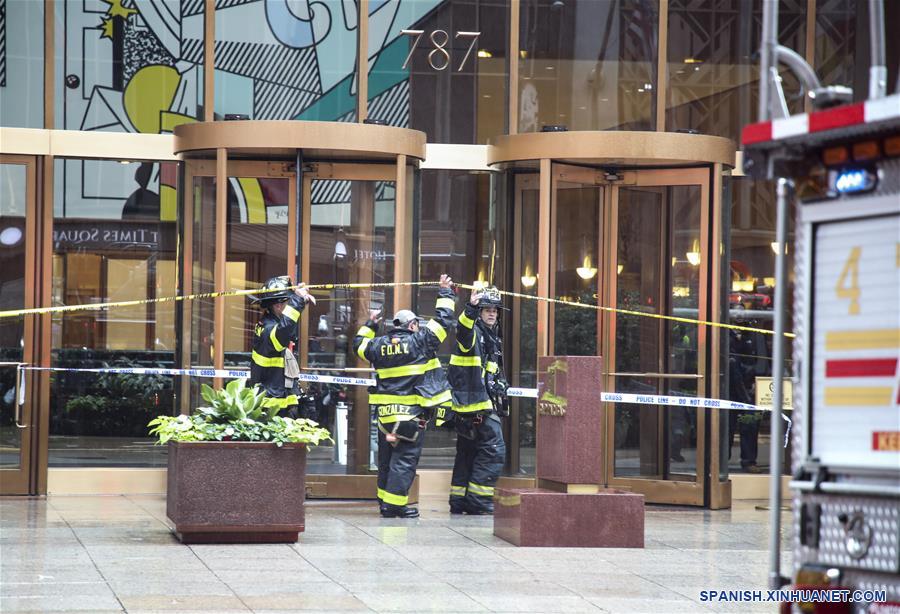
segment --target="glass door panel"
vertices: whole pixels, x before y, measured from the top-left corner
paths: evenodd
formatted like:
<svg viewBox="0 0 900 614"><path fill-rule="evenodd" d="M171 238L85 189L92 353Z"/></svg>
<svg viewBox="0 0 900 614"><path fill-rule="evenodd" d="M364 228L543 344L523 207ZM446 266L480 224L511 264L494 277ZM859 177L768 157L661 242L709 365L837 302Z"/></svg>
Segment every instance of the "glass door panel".
<svg viewBox="0 0 900 614"><path fill-rule="evenodd" d="M29 494L29 483L31 464L30 452L31 426L30 396L22 402L21 377L17 383L16 363L29 362L33 353L30 340L33 316L0 319L0 480L2 484L0 494ZM29 246L34 216L34 163L21 157L1 156L0 161L0 311L33 307L33 285L27 281L33 278L33 269L29 270L28 262L33 256L33 248Z"/></svg>
<svg viewBox="0 0 900 614"><path fill-rule="evenodd" d="M597 170L556 164L553 168L551 223L555 229L552 244L551 261L553 297L561 300L592 305L598 305L599 261L601 228L600 224L605 188L599 184ZM598 353L600 311L573 306L553 304L551 308L551 352L555 355L593 355Z"/></svg>
<svg viewBox="0 0 900 614"><path fill-rule="evenodd" d="M305 355L301 356L301 368L330 375L370 376L369 366L353 353L352 343L358 327L367 320L370 309L381 309L388 319L395 311L393 287L379 285L395 281L396 166L314 165L311 173L304 173L303 219L308 221L308 239L304 236L303 259L304 275L312 284L335 283L336 289L314 290L318 302L305 312L305 341L301 341ZM316 400L316 414L313 418L332 432L336 446L319 446L310 450L309 472L316 474L366 474L375 469L376 437L369 412L368 392L365 387L314 383L307 387ZM372 284L368 287L348 287L353 284Z"/></svg>
<svg viewBox="0 0 900 614"><path fill-rule="evenodd" d="M538 288L537 278L539 246L538 236L539 220L539 175L530 173L517 175L515 179L515 209L513 287L515 292L536 297ZM511 345L510 384L515 387L537 388L537 301L514 297L511 306L512 323L515 327L508 341ZM536 466L536 399L514 397L509 400L511 405L509 447L510 451L510 470L512 474L533 474Z"/></svg>
<svg viewBox="0 0 900 614"><path fill-rule="evenodd" d="M708 172L691 170L682 172L648 171L638 173L636 185L616 185L611 254L614 258L607 270L612 281L610 298L619 309L641 312L648 315L610 314L611 336L609 343L612 370L608 387L617 392L658 395L705 396L704 374L705 366L705 333L697 325L651 317L657 315L705 319L707 242L703 236L703 212L706 208ZM610 481L645 493L651 501L703 505L704 447L704 410L680 407L622 404L613 405L610 420L612 467ZM661 486L662 482L674 482L674 488Z"/></svg>

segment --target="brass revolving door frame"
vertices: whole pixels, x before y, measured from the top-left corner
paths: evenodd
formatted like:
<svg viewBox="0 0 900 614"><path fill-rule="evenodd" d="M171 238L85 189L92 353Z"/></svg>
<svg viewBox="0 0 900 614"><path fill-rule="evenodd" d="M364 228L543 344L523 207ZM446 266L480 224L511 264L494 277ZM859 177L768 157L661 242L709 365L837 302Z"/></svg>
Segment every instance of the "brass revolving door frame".
<svg viewBox="0 0 900 614"><path fill-rule="evenodd" d="M722 244L722 172L735 166L735 144L727 138L677 133L611 131L603 132L557 132L505 135L489 143L488 162L501 170L530 170L538 184L537 295L554 297L557 251L557 190L573 185L600 187L599 211L599 270L598 305L616 306L615 279L617 272L617 211L621 189L645 185L665 189L671 186L700 186L700 248L703 265L701 303L697 316L720 322L724 315L718 298L723 290L721 279L723 263L719 248ZM625 478L615 475L615 407L599 403L604 435L602 458L597 458L604 480L603 486L630 489L644 494L648 502L705 506L716 509L730 506L730 481L721 478L720 423L728 418L716 410L697 409L697 475L687 478L674 474L668 479ZM698 340L697 396L720 397L721 328L699 327ZM602 390L615 391L615 314L601 312L598 324L598 354L605 356ZM546 302L537 302L536 341L538 357L554 354L553 306ZM525 188L520 176L513 197L519 203L518 191ZM518 352L513 352L513 363L518 361ZM520 330L519 323L513 322L513 330ZM664 380L672 374L660 373ZM513 314L521 313L514 304ZM512 455L518 465L519 454Z"/></svg>
<svg viewBox="0 0 900 614"><path fill-rule="evenodd" d="M284 121L241 121L186 124L175 129L175 149L181 160L182 188L179 192L180 249L179 293L190 294L194 270L194 177L215 177L215 186L227 186L230 177L263 178L281 177L289 180L288 212L287 269L292 278L299 267L301 280L311 283L327 283L332 280L309 279L313 182L319 180L351 181L360 183L359 195L374 207L373 181L393 182L395 189L393 261L395 281L407 281L413 278L413 174L425 153L425 133L402 128L353 123ZM364 405L366 410L350 411L346 474L309 474L307 480L308 494L313 497L374 499L376 494L375 477L369 470L369 416L365 388L347 391L355 406ZM215 189L215 228L214 289L226 289L227 190ZM191 306L182 303L179 358L181 368L192 367ZM308 367L309 314L304 310L300 331L301 368ZM215 297L212 331L225 331L225 297ZM413 294L410 286L395 286L392 290L393 305L410 305ZM224 368L225 354L222 342L212 335L212 368ZM190 381L181 382L180 409L184 413L190 412ZM412 501L418 497L417 482L410 493ZM363 364L349 363L351 369L365 370ZM374 225L372 210L367 219Z"/></svg>

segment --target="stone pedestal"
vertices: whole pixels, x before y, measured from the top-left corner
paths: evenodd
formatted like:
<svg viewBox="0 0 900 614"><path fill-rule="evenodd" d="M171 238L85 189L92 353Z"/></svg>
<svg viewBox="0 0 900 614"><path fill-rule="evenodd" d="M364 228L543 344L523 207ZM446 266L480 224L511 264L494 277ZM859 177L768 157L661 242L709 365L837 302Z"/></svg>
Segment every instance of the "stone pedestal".
<svg viewBox="0 0 900 614"><path fill-rule="evenodd" d="M539 489L495 489L494 534L518 546L591 547L623 547L642 548L644 544L644 496L626 491L603 488L604 416L600 398L603 363L602 357L579 356L575 357L539 357L539 372L537 410L537 475Z"/></svg>
<svg viewBox="0 0 900 614"><path fill-rule="evenodd" d="M610 489L602 489L592 494L561 493L545 489L497 489L495 499L494 534L518 546L585 547L611 547L644 548L644 495Z"/></svg>

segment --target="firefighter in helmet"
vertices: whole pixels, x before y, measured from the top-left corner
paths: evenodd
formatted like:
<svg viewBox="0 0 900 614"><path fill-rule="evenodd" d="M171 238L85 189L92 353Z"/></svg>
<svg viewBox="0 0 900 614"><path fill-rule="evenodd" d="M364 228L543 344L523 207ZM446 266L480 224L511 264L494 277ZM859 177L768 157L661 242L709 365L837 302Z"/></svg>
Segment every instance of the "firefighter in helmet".
<svg viewBox="0 0 900 614"><path fill-rule="evenodd" d="M381 318L378 310L370 312L368 321L358 331L353 345L359 358L371 363L376 372L376 386L370 390L369 403L375 407L378 431L378 468L377 491L382 518L415 518L420 514L417 508L408 506L408 492L413 482L423 445L425 428L433 408L450 401L450 392L437 352L454 320L455 297L450 276L442 275L436 305L436 316L426 323L413 312L406 309L396 312L387 335L375 336Z"/></svg>
<svg viewBox="0 0 900 614"><path fill-rule="evenodd" d="M307 303L315 304L315 299L301 283L296 289L291 289L294 285L288 275L269 278L258 295L251 295L251 302L260 306L265 310L255 328L251 354L250 385L259 385L267 395L265 402L267 407L278 407L280 413L285 412L292 414L296 417L300 394L297 377L300 373L291 347L298 341L298 322L302 311Z"/></svg>
<svg viewBox="0 0 900 614"><path fill-rule="evenodd" d="M508 385L503 373L502 348L499 319L502 302L500 292L493 286L474 289L464 312L458 318L456 334L457 346L451 356L448 375L452 391L452 419L457 431L457 448L451 483L450 510L453 514L493 514L493 494L495 485L505 461L506 449L501 426L501 418L509 415L507 392Z"/></svg>

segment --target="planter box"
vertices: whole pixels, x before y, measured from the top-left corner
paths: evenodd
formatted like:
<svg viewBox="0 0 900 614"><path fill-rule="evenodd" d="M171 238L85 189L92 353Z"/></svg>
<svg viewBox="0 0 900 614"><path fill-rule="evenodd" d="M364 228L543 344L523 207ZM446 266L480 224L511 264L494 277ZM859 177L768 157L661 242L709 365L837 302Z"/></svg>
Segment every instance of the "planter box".
<svg viewBox="0 0 900 614"><path fill-rule="evenodd" d="M286 444L280 448L269 442L170 442L168 454L167 495L167 516L174 523L176 536L184 543L294 543L304 528L306 444Z"/></svg>

